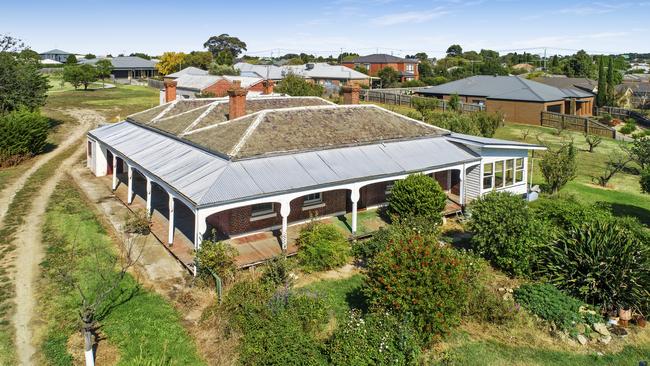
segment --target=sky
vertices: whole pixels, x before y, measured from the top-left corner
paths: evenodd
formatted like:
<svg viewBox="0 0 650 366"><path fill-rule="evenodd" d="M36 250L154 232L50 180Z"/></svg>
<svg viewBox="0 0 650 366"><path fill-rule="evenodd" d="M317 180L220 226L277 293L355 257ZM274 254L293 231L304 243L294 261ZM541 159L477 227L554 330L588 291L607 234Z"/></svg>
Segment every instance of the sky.
<svg viewBox="0 0 650 366"><path fill-rule="evenodd" d="M362 54L385 53L403 56L422 51L439 58L450 44L460 44L464 50L492 49L505 53L513 51L543 54L545 47L548 54L570 54L581 48L595 54L634 52L650 52L650 0L605 2L597 1L458 0L420 1L396 0L265 1L249 0L212 1L86 0L34 1L1 0L0 15L0 34L8 34L21 39L32 49L41 52L56 48L72 53L101 55L140 52L155 55L168 51L182 51L203 50L203 44L210 36L225 33L238 37L247 44L247 54L254 56L276 56L280 54L305 52L320 55L337 55L342 51Z"/></svg>

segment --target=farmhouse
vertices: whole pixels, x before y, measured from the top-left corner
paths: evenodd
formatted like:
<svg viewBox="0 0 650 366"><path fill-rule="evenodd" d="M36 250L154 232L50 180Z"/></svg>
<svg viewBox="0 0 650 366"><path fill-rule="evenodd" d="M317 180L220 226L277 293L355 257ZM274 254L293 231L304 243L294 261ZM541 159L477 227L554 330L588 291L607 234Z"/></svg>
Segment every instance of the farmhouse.
<svg viewBox="0 0 650 366"><path fill-rule="evenodd" d="M146 201L146 211L158 210L166 219L168 243L173 243L176 236L182 236L196 249L213 228L221 239L274 230L279 233L273 254L284 250L291 254L298 250L287 238L288 227L315 218L351 214L350 231L357 232L357 212L384 204L394 182L414 173L426 174L439 182L448 195L447 213L455 212L480 195L495 190L504 190L523 195L527 193L528 150L544 148L535 145L457 134L424 123L376 106L358 104L359 86L343 87L346 105L337 105L317 97L247 96L247 91L235 81L226 98L176 100L130 116L124 121L94 129L87 134L87 165L97 177L109 176L113 189L127 189L126 201L131 204L136 194ZM254 248L259 255L249 260L259 262L273 255L263 248Z"/></svg>
<svg viewBox="0 0 650 366"><path fill-rule="evenodd" d="M516 122L536 125L540 124L540 115L543 111L584 116L591 116L594 103L594 94L574 87L558 88L516 76L496 76L478 75L435 86L419 89L415 92L420 95L448 100L454 94L458 95L463 102L485 105L488 112L501 112L507 120ZM571 110L574 103L575 111Z"/></svg>
<svg viewBox="0 0 650 366"><path fill-rule="evenodd" d="M419 79L418 66L418 60L414 59L407 59L385 54L374 54L370 55L359 57L350 61L344 61L343 65L351 69L361 66L368 70L370 76L376 76L381 69L387 67L391 67L400 73L401 78L401 82Z"/></svg>

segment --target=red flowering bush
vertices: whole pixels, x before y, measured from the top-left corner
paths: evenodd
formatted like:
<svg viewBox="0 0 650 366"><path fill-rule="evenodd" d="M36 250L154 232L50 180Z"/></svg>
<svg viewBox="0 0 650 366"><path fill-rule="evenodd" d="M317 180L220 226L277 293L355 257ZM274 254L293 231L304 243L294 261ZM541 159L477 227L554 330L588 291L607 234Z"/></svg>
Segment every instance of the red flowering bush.
<svg viewBox="0 0 650 366"><path fill-rule="evenodd" d="M430 340L435 336L445 333L452 327L459 323L462 310L467 306L470 292L478 276L479 266L472 258L451 248L443 246L434 238L415 235L391 241L385 251L379 252L369 265L366 282L362 290L371 308L377 310L388 311L411 322L415 329L419 331L425 342Z"/></svg>

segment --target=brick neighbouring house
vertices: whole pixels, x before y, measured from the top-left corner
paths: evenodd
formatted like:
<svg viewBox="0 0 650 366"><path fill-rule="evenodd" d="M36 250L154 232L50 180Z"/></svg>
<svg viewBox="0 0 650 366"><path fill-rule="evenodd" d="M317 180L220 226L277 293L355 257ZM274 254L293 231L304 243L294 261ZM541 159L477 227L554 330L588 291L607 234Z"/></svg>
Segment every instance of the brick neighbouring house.
<svg viewBox="0 0 650 366"><path fill-rule="evenodd" d="M385 54L371 54L373 55L362 56L350 61L344 61L342 64L347 67L353 69L358 66L364 66L368 71L370 76L376 77L378 72L385 67L390 67L398 71L401 77L400 82L415 80L419 80L418 64L418 60L414 59L407 59Z"/></svg>
<svg viewBox="0 0 650 366"><path fill-rule="evenodd" d="M222 76L214 75L198 75L189 73L173 78L165 77L166 87L170 85L169 81L173 80L176 84L176 97L188 99L193 98L198 94L210 94L211 97L225 97L229 89L233 87L234 83L238 82L240 86L253 94L260 94L265 92L265 84L264 79L258 77L242 76L232 76L226 75ZM268 94L272 93L272 86L271 90L266 92ZM165 99L165 101L170 101L174 99Z"/></svg>
<svg viewBox="0 0 650 366"><path fill-rule="evenodd" d="M539 125L541 112L544 111L569 114L571 99L576 101L576 110L574 114L584 116L591 116L593 112L594 100L594 94L575 87L559 88L516 76L496 76L478 75L435 86L419 89L416 94L424 96L448 100L453 94L457 94L462 102L478 104L484 104L487 112L501 112L507 120L520 123Z"/></svg>
<svg viewBox="0 0 650 366"><path fill-rule="evenodd" d="M176 217L175 208L191 214L188 237L197 249L210 229L216 229L221 237L231 237L269 230L279 230L282 249L287 248L287 226L318 217L338 215L351 211L351 231L356 232L358 210L383 204L393 182L414 173L426 174L437 180L459 208L482 194L495 190L503 190L523 195L528 192L528 151L542 146L452 133L373 105L336 105L318 97L246 96L247 91L236 84L228 92L229 98L176 100L130 116L122 122L101 127L88 132L87 165L96 176L112 175L113 190L120 184L128 185L127 202L138 192L146 199L148 213L152 210L152 194L163 195L158 201L167 202L168 242L173 243ZM346 101L358 101L359 86L342 87Z"/></svg>

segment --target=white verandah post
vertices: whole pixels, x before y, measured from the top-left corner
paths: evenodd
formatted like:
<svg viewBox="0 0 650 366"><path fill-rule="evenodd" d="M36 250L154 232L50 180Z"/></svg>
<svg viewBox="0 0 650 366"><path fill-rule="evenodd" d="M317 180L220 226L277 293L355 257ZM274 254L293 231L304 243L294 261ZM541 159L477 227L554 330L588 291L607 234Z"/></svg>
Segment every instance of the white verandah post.
<svg viewBox="0 0 650 366"><path fill-rule="evenodd" d="M127 203L131 205L133 198L133 182L132 184L133 176L133 169L131 165L129 163L128 168L128 182L127 199Z"/></svg>
<svg viewBox="0 0 650 366"><path fill-rule="evenodd" d="M112 190L116 190L117 188L118 183L117 170L117 157L114 153L112 159Z"/></svg>
<svg viewBox="0 0 650 366"><path fill-rule="evenodd" d="M357 217L358 205L358 201L360 197L360 191L359 187L355 187L351 189L352 212L352 220L351 225L352 233L356 235L357 227Z"/></svg>
<svg viewBox="0 0 650 366"><path fill-rule="evenodd" d="M464 164L463 164L461 168L460 175L459 173L460 180L459 184L460 184L459 194L459 198L461 207L465 207L465 180L466 168Z"/></svg>
<svg viewBox="0 0 650 366"><path fill-rule="evenodd" d="M168 244L172 246L174 239L174 196L169 192L167 192L169 197L169 201L168 205L169 211L168 220L169 218L168 237Z"/></svg>
<svg viewBox="0 0 650 366"><path fill-rule="evenodd" d="M151 215L152 199L152 184L151 179L147 176L145 176L146 180L146 212L148 217L152 216Z"/></svg>
<svg viewBox="0 0 650 366"><path fill-rule="evenodd" d="M288 225L288 217L290 213L290 201L280 202L280 213L282 218L281 237L281 242L282 250L286 252L288 245L287 229Z"/></svg>

